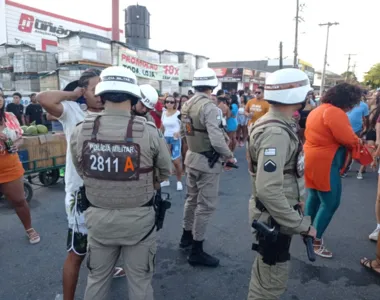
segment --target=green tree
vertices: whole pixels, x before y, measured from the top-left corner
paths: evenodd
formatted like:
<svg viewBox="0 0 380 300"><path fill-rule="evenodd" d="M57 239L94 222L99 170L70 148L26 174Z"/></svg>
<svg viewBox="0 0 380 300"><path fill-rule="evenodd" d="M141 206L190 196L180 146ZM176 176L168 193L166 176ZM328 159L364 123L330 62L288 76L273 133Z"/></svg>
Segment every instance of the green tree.
<svg viewBox="0 0 380 300"><path fill-rule="evenodd" d="M369 71L365 74L364 78L364 82L367 86L371 86L372 88L376 88L380 87L380 63L376 63L378 64L373 65Z"/></svg>
<svg viewBox="0 0 380 300"><path fill-rule="evenodd" d="M354 73L350 71L346 72L348 71L345 72L340 75L345 79L348 78L346 79L350 82L357 82L357 78L355 74L356 73Z"/></svg>

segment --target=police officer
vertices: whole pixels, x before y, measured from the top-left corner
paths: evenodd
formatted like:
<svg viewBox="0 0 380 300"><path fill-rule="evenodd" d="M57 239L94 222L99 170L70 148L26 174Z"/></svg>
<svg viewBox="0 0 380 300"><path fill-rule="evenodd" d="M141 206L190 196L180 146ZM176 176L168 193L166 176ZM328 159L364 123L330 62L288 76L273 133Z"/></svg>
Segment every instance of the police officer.
<svg viewBox="0 0 380 300"><path fill-rule="evenodd" d="M129 300L153 300L151 281L153 274L156 250L155 213L153 206L153 168L158 169L160 181L166 180L170 175L171 159L164 139L160 137L154 124L147 122L145 118L131 115L131 108L142 96L135 76L129 69L122 67L110 67L102 71L100 77L101 81L96 87L95 93L100 96L105 108L99 115L88 115L83 122L76 127L71 139L71 148L74 164L83 181L90 206L86 211L85 218L88 229L88 256L87 264L89 271L85 300L106 300L111 298L109 294L111 283L113 267L121 253L128 276Z"/></svg>
<svg viewBox="0 0 380 300"><path fill-rule="evenodd" d="M215 72L209 68L202 68L195 72L192 84L196 93L191 99L185 102L181 110L182 132L186 137L188 148L185 160L187 175L186 183L187 185L187 195L184 210L183 233L180 243L180 248L185 248L192 247L187 261L192 265L202 265L212 267L218 266L219 260L203 251L203 242L207 225L212 214L216 208L218 199L219 179L222 168L221 162L217 159L214 165L209 166L209 161L215 158L215 155L219 155L227 162L234 163L233 153L230 150L225 140L223 131L221 127L221 116L217 107L211 99L211 94L214 88L219 84Z"/></svg>
<svg viewBox="0 0 380 300"><path fill-rule="evenodd" d="M292 116L295 111L303 109L308 91L311 89L308 77L305 73L297 69L282 69L271 74L266 80L265 93L264 98L271 104L269 112L258 120L250 130L249 143L247 154L253 185L253 194L250 200L250 222L257 220L278 229L279 233L276 241L266 240L261 232L257 232L258 244L253 244L253 249L258 251L252 270L248 300L270 300L279 299L286 289L288 274L289 249L292 235L297 234L315 236L316 232L308 217L304 217L297 210L302 210L302 203L305 193L303 174L304 162L303 158L302 145L295 130L296 126L292 120Z"/></svg>
<svg viewBox="0 0 380 300"><path fill-rule="evenodd" d="M153 117L148 113L153 110L154 110L156 103L157 105L158 99L158 94L156 90L151 85L145 84L144 85L140 85L140 89L142 98L132 107L132 113L139 116L145 117L148 121L153 122L155 122L154 121Z"/></svg>

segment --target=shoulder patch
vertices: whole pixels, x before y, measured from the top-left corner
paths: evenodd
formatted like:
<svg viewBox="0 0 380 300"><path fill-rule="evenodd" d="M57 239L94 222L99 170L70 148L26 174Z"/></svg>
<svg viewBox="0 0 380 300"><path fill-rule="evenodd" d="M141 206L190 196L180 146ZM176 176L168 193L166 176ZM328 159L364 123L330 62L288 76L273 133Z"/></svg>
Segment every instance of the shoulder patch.
<svg viewBox="0 0 380 300"><path fill-rule="evenodd" d="M274 126L272 127L271 128L271 132L275 134L282 134L282 129L280 127Z"/></svg>
<svg viewBox="0 0 380 300"><path fill-rule="evenodd" d="M264 151L264 156L276 156L276 148L272 147L274 148L265 148Z"/></svg>
<svg viewBox="0 0 380 300"><path fill-rule="evenodd" d="M271 159L267 160L264 164L264 168L263 168L265 172L270 172L268 173L275 172L277 168L277 166L275 162L274 162Z"/></svg>

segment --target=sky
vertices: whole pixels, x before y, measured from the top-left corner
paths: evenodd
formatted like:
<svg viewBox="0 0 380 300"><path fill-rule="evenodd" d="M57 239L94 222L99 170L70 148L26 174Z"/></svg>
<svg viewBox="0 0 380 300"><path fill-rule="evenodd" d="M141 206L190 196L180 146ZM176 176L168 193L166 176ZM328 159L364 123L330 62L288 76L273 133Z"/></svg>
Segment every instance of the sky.
<svg viewBox="0 0 380 300"><path fill-rule="evenodd" d="M284 57L293 58L295 28L296 0L237 0L224 2L215 0L139 0L137 4L146 6L151 15L151 33L150 48L158 50L184 51L209 57L211 61L226 61L272 59L279 58L279 42L283 41ZM345 0L299 0L305 7L300 14L305 21L299 24L299 58L312 64L315 69L321 70L323 66L327 28L319 26L320 23L339 22L339 25L330 27L330 34L327 69L340 74L347 70L348 53L358 54L352 57L351 65L356 64L355 71L359 79L376 63L380 63L380 40L376 35L379 22L380 0L349 1ZM20 3L88 22L104 26L111 27L112 0L95 1L91 0L12 0ZM124 9L131 5L135 5L138 1L120 0L120 27L124 30Z"/></svg>

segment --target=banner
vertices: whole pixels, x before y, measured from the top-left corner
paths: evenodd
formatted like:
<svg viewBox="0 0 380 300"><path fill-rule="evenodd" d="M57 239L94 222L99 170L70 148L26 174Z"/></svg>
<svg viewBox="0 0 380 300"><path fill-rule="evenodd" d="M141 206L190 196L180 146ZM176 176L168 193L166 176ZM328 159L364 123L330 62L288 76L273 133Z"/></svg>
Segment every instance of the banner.
<svg viewBox="0 0 380 300"><path fill-rule="evenodd" d="M139 59L137 56L121 51L119 53L119 65L129 68L136 76L149 79L163 81L182 81L181 73L182 65L180 64L162 64L152 63Z"/></svg>

